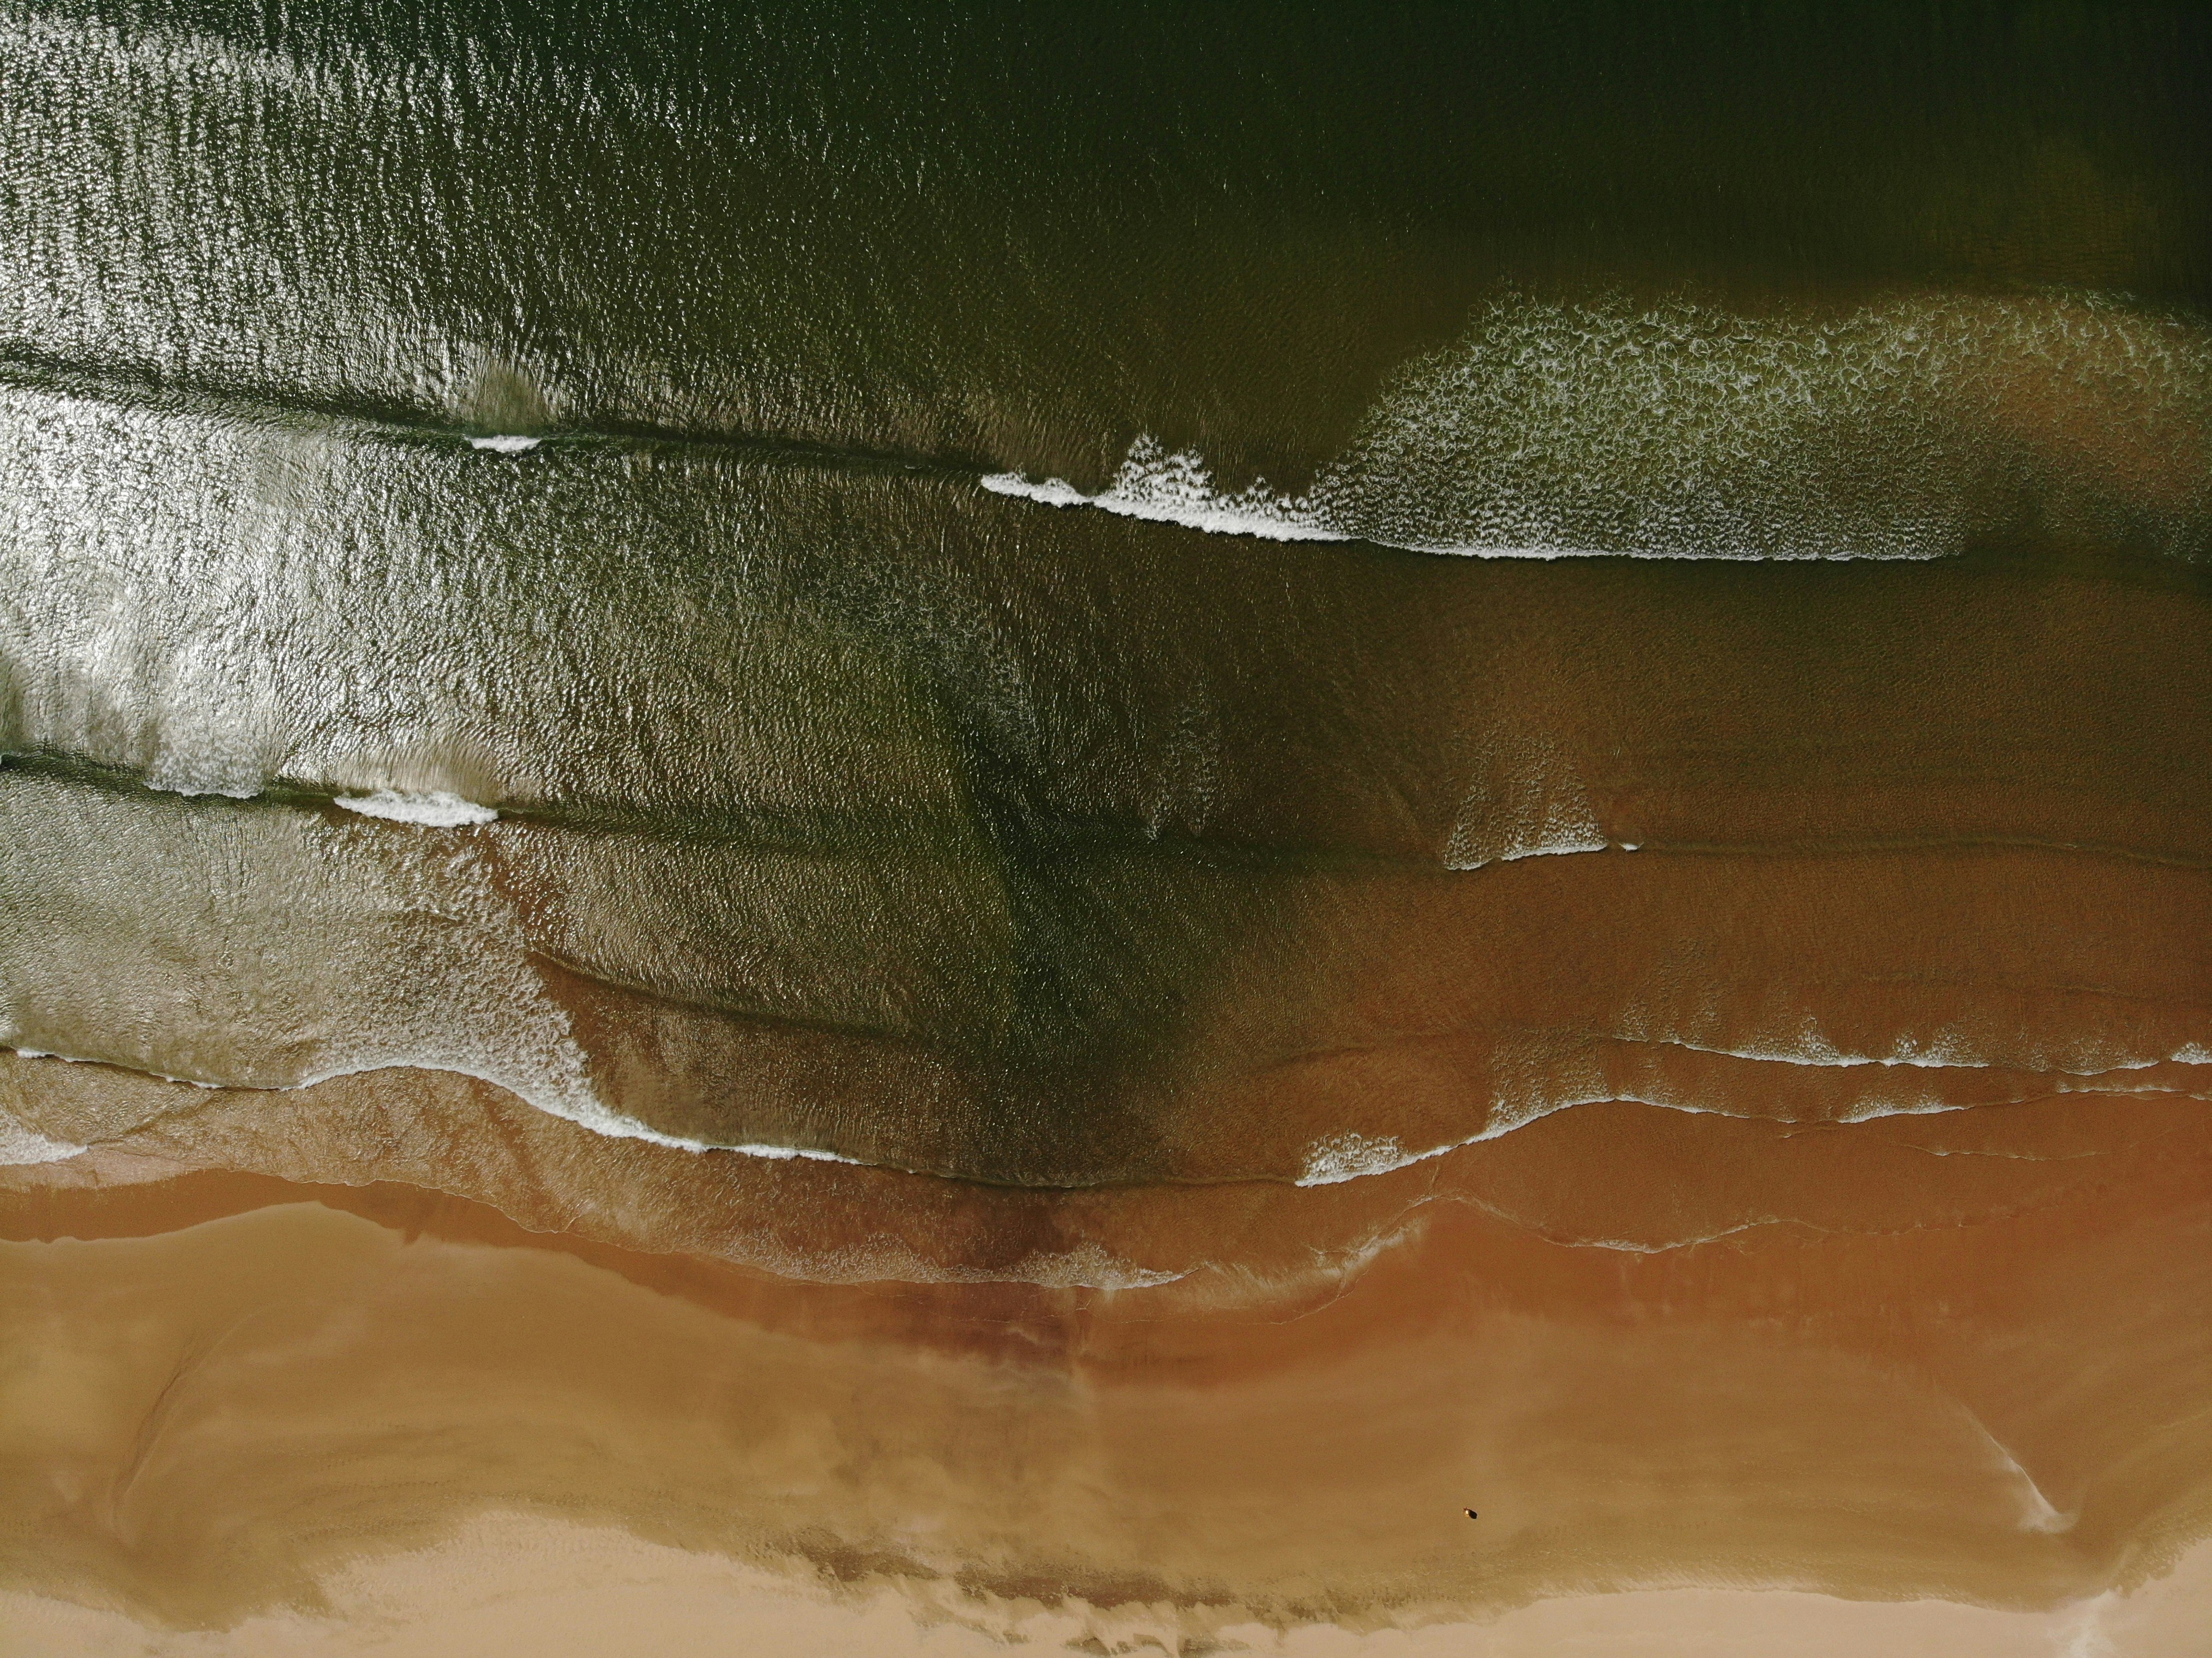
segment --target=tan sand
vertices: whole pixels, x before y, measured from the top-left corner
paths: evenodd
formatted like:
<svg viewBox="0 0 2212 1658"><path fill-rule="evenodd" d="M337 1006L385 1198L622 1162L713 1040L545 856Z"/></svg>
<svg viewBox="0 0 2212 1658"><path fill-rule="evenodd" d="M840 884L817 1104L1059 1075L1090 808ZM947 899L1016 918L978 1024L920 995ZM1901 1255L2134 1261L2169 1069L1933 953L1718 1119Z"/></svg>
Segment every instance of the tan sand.
<svg viewBox="0 0 2212 1658"><path fill-rule="evenodd" d="M176 1181L11 1199L16 1242L0 1247L9 1352L0 1470L11 1585L159 1625L207 1631L323 1603L319 1585L351 1563L411 1549L465 1579L453 1527L491 1511L621 1530L659 1547L939 1606L963 1625L1007 1602L1060 1619L1134 1603L1193 1637L1243 1624L1368 1631L1685 1585L1787 1588L1888 1601L1952 1600L2039 1615L2149 1580L2212 1527L2212 1199L2201 1125L2084 1153L2073 1115L2064 1157L1887 1154L1934 1171L2066 1162L2087 1175L1929 1224L1856 1231L1776 1224L1656 1254L1553 1242L1468 1200L1433 1202L1325 1300L1227 1303L1173 1286L1110 1293L1004 1284L824 1285L529 1233L470 1205L201 1178L198 1201ZM1827 1128L1806 1141L1830 1160L1810 1189L1876 1178L1881 1142ZM1771 1138L1778 1126L1644 1109L1654 1124ZM1588 1140L1567 1139L1552 1157L1603 1178ZM1647 1136L1613 1187L1651 1182Z"/></svg>
<svg viewBox="0 0 2212 1658"><path fill-rule="evenodd" d="M440 1547L352 1561L323 1580L324 1612L260 1614L219 1633L152 1630L120 1613L19 1593L0 1593L0 1620L27 1649L88 1658L629 1658L775 1653L781 1658L950 1658L1004 1653L1011 1643L1042 1652L1270 1654L1290 1658L2197 1658L2212 1585L2212 1548L2192 1551L2172 1572L2128 1594L2107 1594L2047 1612L2014 1612L1939 1601L1869 1602L1784 1590L1674 1589L1565 1597L1514 1610L1491 1620L1355 1632L1334 1625L1223 1625L1192 1641L1176 1618L1144 1607L944 1600L890 1585L838 1589L566 1521L506 1513L471 1521Z"/></svg>

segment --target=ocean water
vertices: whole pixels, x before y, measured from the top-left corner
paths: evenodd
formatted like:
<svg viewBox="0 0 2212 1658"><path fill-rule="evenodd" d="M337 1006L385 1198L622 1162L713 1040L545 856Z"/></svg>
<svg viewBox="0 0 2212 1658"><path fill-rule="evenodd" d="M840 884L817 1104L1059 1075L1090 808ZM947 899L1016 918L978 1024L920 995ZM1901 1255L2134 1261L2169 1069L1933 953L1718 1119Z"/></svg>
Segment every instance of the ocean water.
<svg viewBox="0 0 2212 1658"><path fill-rule="evenodd" d="M1392 12L1346 39L1320 14L883 19L853 11L100 9L11 11L0 387L10 450L2 742L14 756L7 1021L21 1043L204 1082L268 1088L381 1064L453 1067L605 1130L1050 1182L1173 1175L1215 1076L1303 1042L1218 1028L1246 983L1328 982L1376 911L1528 855L1650 853L2021 842L2201 857L2203 636L2194 623L2212 508L2202 161L2180 91L2197 33L2156 12L1898 19ZM1437 558L1954 562L1966 580L1491 576ZM910 1099L862 1107L816 1080L755 1132L766 1072L734 1094L716 1067L799 1029L851 1048ZM1717 959L1644 1040L1691 1041L1737 969ZM1726 1038L1823 1054L1830 1010L1809 1004ZM1869 1054L1933 1040L1957 1064L2024 1063L2019 1045L1880 1032ZM2111 1042L2090 1067L2169 1058L2181 1035ZM1493 1088L1468 1098L1467 1131L1521 1114ZM1366 1167L1321 1150L1242 1172ZM1744 790L1800 803L1788 823L1746 809Z"/></svg>
<svg viewBox="0 0 2212 1658"><path fill-rule="evenodd" d="M1813 1236L1858 1265L1771 1268L1699 1327L1716 1376L1789 1318L1810 1345L1954 1313L2092 1260L2142 1304L2096 1340L2165 1355L2148 1379L2067 1380L2088 1338L2059 1315L1949 1358L1869 1347L1832 1468L1785 1501L1690 1430L1650 1429L1733 1540L1662 1570L2027 1606L2103 1590L2180 1548L2212 1479L2199 1440L2174 1439L2175 1493L2081 1505L2202 1414L2195 1284L2154 1266L2192 1239L2212 1047L2212 155L2201 106L2212 33L2190 7L998 7L0 3L0 1158L25 1215L112 1193L250 1193L390 1217L403 1189L545 1236L816 1286L933 1285L984 1323L1024 1295L1158 1296L1206 1325L1158 1361L1237 1369L1245 1326L1417 1258L1432 1291L1375 1291L1395 1330L1462 1296L1540 1323L1616 1272L1640 1342L1696 1298L1672 1278ZM1790 1527L1881 1485L1882 1390L2014 1355L2029 1403L1960 1389L1911 1475L2002 1487L2005 1547L2079 1548L1935 1574L1964 1521L1860 1547ZM1466 1610L1490 1590L1391 1564L1341 1604ZM1559 1535L1496 1580L1523 1599L1634 1552ZM951 1341L924 1314L824 1302L788 1324ZM1268 1557L1251 1568L1289 1628L1337 1591ZM1598 1375L1616 1349L1577 1334L1515 1375ZM2096 1202L2042 1242L1909 1261ZM1080 1578L1000 1539L1002 1585ZM1983 1423L2012 1409L2063 1451L2020 1453ZM871 1560L868 1520L817 1527ZM1095 1351L1040 1314L1039 1351Z"/></svg>

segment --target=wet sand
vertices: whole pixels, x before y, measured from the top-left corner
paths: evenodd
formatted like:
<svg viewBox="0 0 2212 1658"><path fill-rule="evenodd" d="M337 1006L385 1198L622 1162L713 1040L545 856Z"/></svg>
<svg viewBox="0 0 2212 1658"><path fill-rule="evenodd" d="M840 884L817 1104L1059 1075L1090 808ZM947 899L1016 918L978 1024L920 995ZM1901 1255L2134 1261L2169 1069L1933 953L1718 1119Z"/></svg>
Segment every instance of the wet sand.
<svg viewBox="0 0 2212 1658"><path fill-rule="evenodd" d="M1336 1187L1107 1193L1059 1241L1189 1269L1241 1199L1243 1261L1339 1259L1304 1277L1200 1269L1171 1284L1109 1291L1014 1284L807 1284L712 1259L605 1242L624 1221L602 1215L531 1232L477 1201L393 1184L343 1187L160 1168L160 1145L109 1148L116 1185L80 1160L13 1172L5 1259L10 1584L160 1627L215 1630L320 1609L331 1575L393 1573L380 1606L490 1593L530 1551L454 1552L455 1527L495 1512L587 1527L562 1546L604 1564L652 1544L664 1569L730 1593L715 1560L789 1584L757 1602L763 1617L862 1619L870 1597L945 1606L945 1619L1147 1619L1202 1642L1233 1627L1389 1626L1562 1617L1595 1594L1752 1584L1857 1598L1986 1606L1990 1651L2086 1599L2158 1578L2212 1523L2212 1130L2196 1101L2101 1096L1813 1128L1639 1107L1580 1108L1431 1163ZM979 1210L1038 1198L964 1188ZM948 1184L830 1168L831 1178ZM845 1193L855 1232L875 1206Z"/></svg>

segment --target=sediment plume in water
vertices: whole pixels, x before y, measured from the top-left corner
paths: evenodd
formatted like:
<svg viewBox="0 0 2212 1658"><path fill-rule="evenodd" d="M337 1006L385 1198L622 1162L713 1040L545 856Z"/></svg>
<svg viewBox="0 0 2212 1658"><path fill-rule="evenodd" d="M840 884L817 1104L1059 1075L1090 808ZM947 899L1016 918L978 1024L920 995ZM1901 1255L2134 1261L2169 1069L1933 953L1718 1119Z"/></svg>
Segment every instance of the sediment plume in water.
<svg viewBox="0 0 2212 1658"><path fill-rule="evenodd" d="M869 1652L2191 1655L2212 1594L2212 269L2195 107L2208 38L2184 13L1776 16L1392 13L1352 34L1309 18L1025 9L939 24L792 9L29 7L0 15L0 1621L40 1654Z"/></svg>

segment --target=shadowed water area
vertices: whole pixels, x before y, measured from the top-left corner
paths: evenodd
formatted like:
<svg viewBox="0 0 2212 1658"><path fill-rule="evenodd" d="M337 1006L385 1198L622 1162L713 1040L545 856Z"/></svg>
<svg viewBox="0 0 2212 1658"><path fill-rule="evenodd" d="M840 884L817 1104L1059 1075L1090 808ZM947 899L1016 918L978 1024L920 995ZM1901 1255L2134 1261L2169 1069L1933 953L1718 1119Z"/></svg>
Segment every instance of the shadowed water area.
<svg viewBox="0 0 2212 1658"><path fill-rule="evenodd" d="M954 20L851 7L0 5L0 1612L56 1653L662 1652L735 1638L772 1650L1298 1651L1372 1637L1449 1653L2100 1652L2183 1658L2212 1520L2212 148L2200 106L2212 34L2187 8L977 8Z"/></svg>

